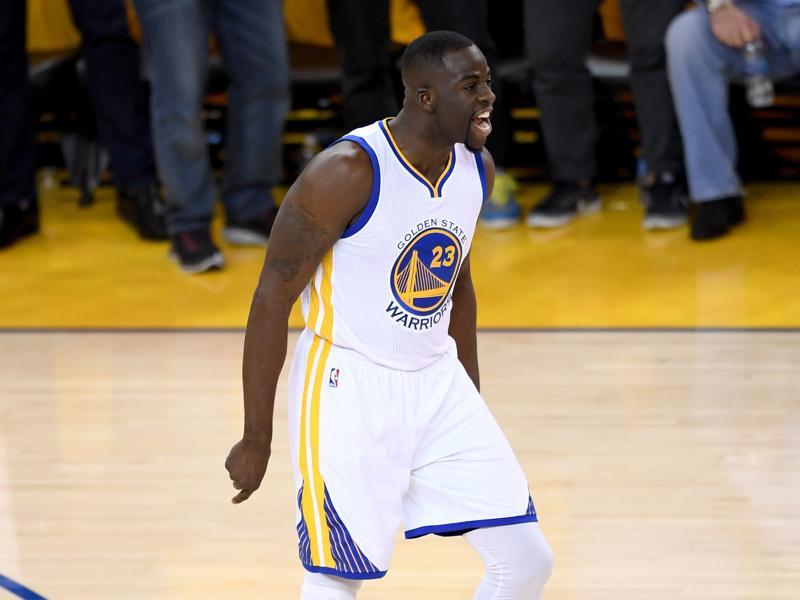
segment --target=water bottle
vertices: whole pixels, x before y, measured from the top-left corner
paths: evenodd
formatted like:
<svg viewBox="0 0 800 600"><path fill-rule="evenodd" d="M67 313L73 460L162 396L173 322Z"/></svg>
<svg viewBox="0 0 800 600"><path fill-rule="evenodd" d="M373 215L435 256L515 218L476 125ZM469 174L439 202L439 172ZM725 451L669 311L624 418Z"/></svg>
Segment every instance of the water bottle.
<svg viewBox="0 0 800 600"><path fill-rule="evenodd" d="M763 43L759 40L747 43L743 48L742 52L745 63L746 89L747 102L753 107L758 108L771 106L774 101L774 92L773 83L768 74L768 64L764 52Z"/></svg>

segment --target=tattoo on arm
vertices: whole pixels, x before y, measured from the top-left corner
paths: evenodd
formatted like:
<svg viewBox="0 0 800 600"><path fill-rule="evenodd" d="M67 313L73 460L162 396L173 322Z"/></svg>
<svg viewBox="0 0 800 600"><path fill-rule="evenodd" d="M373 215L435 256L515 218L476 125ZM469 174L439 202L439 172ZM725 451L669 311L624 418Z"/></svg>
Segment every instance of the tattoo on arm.
<svg viewBox="0 0 800 600"><path fill-rule="evenodd" d="M288 282L295 278L301 267L304 263L318 256L325 247L325 241L329 233L327 229L318 223L314 215L303 207L290 204L283 208L280 225L280 237L282 241L280 254L267 257L267 263L270 268L276 271L284 282Z"/></svg>

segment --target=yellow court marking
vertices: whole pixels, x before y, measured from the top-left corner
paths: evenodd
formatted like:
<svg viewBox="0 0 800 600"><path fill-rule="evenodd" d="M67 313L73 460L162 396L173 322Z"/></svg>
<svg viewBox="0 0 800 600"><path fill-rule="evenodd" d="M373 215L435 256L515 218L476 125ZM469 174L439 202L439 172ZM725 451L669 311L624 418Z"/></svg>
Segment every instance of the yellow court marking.
<svg viewBox="0 0 800 600"><path fill-rule="evenodd" d="M800 278L795 276L800 259L800 184L761 184L748 186L748 221L724 238L704 244L689 241L687 227L665 232L645 232L642 228L643 210L633 185L600 186L604 211L577 219L573 224L558 230L531 230L521 224L508 231L491 231L478 227L471 253L471 270L478 298L478 327L533 328L589 327L740 327L763 328L800 327ZM86 209L77 207L78 193L70 188L41 188L42 232L0 252L0 328L243 328L264 257L264 249L233 247L221 242L227 265L223 271L196 276L183 275L168 259L168 243L144 243L116 216L114 192L105 186L98 191L96 204ZM548 190L545 185L522 185L518 199L527 209ZM296 308L289 323L296 328L304 326L300 311ZM213 235L220 241L221 215L214 222Z"/></svg>

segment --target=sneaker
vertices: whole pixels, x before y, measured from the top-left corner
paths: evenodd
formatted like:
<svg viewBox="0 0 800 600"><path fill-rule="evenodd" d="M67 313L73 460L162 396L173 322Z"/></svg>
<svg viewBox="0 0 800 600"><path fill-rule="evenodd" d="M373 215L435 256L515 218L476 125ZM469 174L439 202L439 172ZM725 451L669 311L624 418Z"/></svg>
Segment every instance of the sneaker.
<svg viewBox="0 0 800 600"><path fill-rule="evenodd" d="M573 183L556 182L548 195L534 207L527 217L526 223L529 227L556 228L567 224L580 214L588 214L598 212L601 208L601 201L595 190L591 187L585 188Z"/></svg>
<svg viewBox="0 0 800 600"><path fill-rule="evenodd" d="M481 212L481 222L486 228L499 230L514 226L519 220L521 212L515 196L518 185L511 175L501 172L497 172L491 197L485 203Z"/></svg>
<svg viewBox="0 0 800 600"><path fill-rule="evenodd" d="M223 257L219 249L212 240L208 230L192 230L180 232L173 236L170 254L170 258L175 261L184 272L191 273L198 273L222 268L224 264Z"/></svg>
<svg viewBox="0 0 800 600"><path fill-rule="evenodd" d="M267 210L257 217L249 220L242 220L228 219L223 230L223 237L229 244L241 246L266 246L274 221L278 211L278 207L272 207Z"/></svg>
<svg viewBox="0 0 800 600"><path fill-rule="evenodd" d="M691 228L691 239L696 240L709 240L724 236L728 233L731 227L744 221L745 215L742 198L737 196L697 203L697 211L694 217Z"/></svg>
<svg viewBox="0 0 800 600"><path fill-rule="evenodd" d="M685 224L688 219L687 209L688 203L688 198L684 181L671 173L665 172L657 176L653 183L642 188L644 200L647 207L643 227L647 230L664 230L676 228Z"/></svg>
<svg viewBox="0 0 800 600"><path fill-rule="evenodd" d="M745 219L745 213L742 196L734 196L727 199L728 213L729 223L731 226L741 224Z"/></svg>
<svg viewBox="0 0 800 600"><path fill-rule="evenodd" d="M147 183L118 189L117 196L117 211L121 218L132 226L143 239L154 240L168 240L166 221L166 205L154 182Z"/></svg>
<svg viewBox="0 0 800 600"><path fill-rule="evenodd" d="M25 200L16 203L0 205L0 248L4 248L9 247L24 237L35 234L39 231L39 213L38 204L34 201Z"/></svg>

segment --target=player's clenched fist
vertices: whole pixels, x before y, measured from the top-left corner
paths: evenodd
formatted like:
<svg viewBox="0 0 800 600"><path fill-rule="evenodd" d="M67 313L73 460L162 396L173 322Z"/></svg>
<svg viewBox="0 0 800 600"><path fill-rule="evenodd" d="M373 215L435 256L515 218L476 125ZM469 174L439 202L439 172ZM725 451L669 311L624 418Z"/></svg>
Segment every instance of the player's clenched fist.
<svg viewBox="0 0 800 600"><path fill-rule="evenodd" d="M254 491L258 489L264 476L271 452L269 444L257 443L243 438L233 446L225 462L225 467L229 473L234 488L241 491L231 500L235 505L247 499Z"/></svg>

